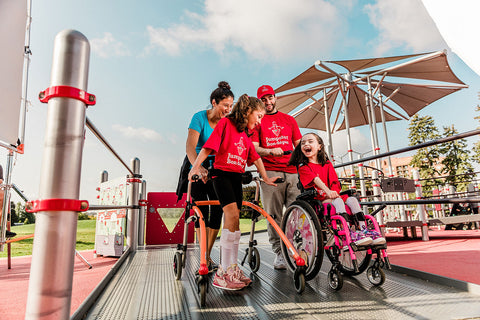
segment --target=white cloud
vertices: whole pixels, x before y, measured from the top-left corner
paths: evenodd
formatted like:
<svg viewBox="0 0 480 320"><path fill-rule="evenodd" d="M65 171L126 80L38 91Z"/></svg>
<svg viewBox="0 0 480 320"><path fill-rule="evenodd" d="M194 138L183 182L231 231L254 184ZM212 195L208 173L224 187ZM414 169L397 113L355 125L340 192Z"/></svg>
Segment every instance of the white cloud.
<svg viewBox="0 0 480 320"><path fill-rule="evenodd" d="M381 55L393 49L406 46L415 52L438 50L446 48L446 45L434 23L420 0L404 0L400 1L394 0L381 0L374 4L365 5L364 9L369 16L371 23L379 30L379 36L375 40L373 45L376 47L377 54Z"/></svg>
<svg viewBox="0 0 480 320"><path fill-rule="evenodd" d="M146 51L159 50L171 55L177 55L192 46L199 47L212 48L222 56L228 56L230 46L238 47L252 59L278 61L293 57L309 57L313 54L317 56L330 51L335 41L345 30L341 19L342 9L349 10L352 6L350 1L340 5L333 5L327 1L317 0L280 1L272 0L259 1L249 0L239 1L231 0L205 0L205 15L186 12L185 20L189 22L165 28L146 27L151 42Z"/></svg>
<svg viewBox="0 0 480 320"><path fill-rule="evenodd" d="M163 142L163 138L160 134L153 130L141 127L142 128L134 128L130 126L123 126L119 124L115 124L111 126L115 131L119 132L124 136L128 138L133 138L138 139L136 138L146 141L158 141Z"/></svg>
<svg viewBox="0 0 480 320"><path fill-rule="evenodd" d="M103 38L97 38L90 40L92 51L101 57L106 58L114 56L131 56L130 52L126 46L121 42L114 38L114 37L110 32L105 32Z"/></svg>

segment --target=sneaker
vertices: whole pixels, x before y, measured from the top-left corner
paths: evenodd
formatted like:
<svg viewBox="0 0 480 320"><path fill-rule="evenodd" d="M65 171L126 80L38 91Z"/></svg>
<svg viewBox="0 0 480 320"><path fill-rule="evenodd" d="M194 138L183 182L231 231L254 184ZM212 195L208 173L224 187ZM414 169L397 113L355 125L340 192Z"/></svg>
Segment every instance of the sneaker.
<svg viewBox="0 0 480 320"><path fill-rule="evenodd" d="M12 232L8 230L6 230L6 238L12 238L16 236L17 234L14 232Z"/></svg>
<svg viewBox="0 0 480 320"><path fill-rule="evenodd" d="M350 234L351 240L358 246L363 246L372 244L373 240L368 236L366 236L363 232L359 231L352 231L351 229Z"/></svg>
<svg viewBox="0 0 480 320"><path fill-rule="evenodd" d="M373 245L378 245L385 244L386 242L386 240L378 231L374 230L369 230L365 228L365 225L362 232L367 236L373 239L372 244Z"/></svg>
<svg viewBox="0 0 480 320"><path fill-rule="evenodd" d="M214 277L213 282L213 286L214 286L221 289L226 290L234 291L243 289L246 285L241 281L235 278L233 270L230 266L226 272L219 265L219 267Z"/></svg>
<svg viewBox="0 0 480 320"><path fill-rule="evenodd" d="M275 259L274 262L274 269L279 270L285 270L287 268L286 263L284 259L282 254L280 253L278 254L277 254Z"/></svg>
<svg viewBox="0 0 480 320"><path fill-rule="evenodd" d="M249 286L252 282L252 280L244 274L244 272L237 266L239 265L235 265L234 267L235 277L239 280L245 284L245 286Z"/></svg>

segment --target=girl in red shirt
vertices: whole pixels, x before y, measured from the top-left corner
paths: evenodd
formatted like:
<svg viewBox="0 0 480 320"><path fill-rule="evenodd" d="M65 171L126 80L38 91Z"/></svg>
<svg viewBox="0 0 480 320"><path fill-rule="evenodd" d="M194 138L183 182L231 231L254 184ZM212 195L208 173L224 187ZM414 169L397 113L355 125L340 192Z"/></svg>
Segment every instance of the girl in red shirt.
<svg viewBox="0 0 480 320"><path fill-rule="evenodd" d="M324 148L323 140L316 133L309 133L304 135L292 154L289 164L295 165L298 169L299 179L305 189L315 188L317 192L315 198L325 203L332 203L339 215L346 214L345 203L349 206L353 214L356 218L362 231L351 231L352 239L358 245L380 244L385 243L385 239L378 234L366 229L365 218L358 201L355 197L350 197L347 195L340 196L341 186L333 166L329 160Z"/></svg>
<svg viewBox="0 0 480 320"><path fill-rule="evenodd" d="M239 99L228 116L220 120L198 155L189 174L189 180L192 181L192 176L197 175L205 182L207 177L201 175L201 163L211 154L216 154L211 174L214 187L224 213L224 222L220 240L221 261L213 282L214 286L228 290L238 290L250 284L251 280L243 274L237 265L238 251L240 238L239 217L243 199L242 182L242 175L245 171L245 166L254 164L266 184L273 185L277 177L268 178L262 161L249 137L251 130L260 123L265 113L265 105L258 99L244 94Z"/></svg>

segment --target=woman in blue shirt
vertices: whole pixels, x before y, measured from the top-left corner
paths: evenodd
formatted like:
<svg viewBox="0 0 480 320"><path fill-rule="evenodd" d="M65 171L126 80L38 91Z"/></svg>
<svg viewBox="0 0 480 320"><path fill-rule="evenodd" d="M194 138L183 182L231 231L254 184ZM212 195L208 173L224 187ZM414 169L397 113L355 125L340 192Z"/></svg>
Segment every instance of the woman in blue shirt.
<svg viewBox="0 0 480 320"><path fill-rule="evenodd" d="M188 128L188 135L186 143L186 153L191 165L194 163L205 142L207 141L213 131L219 120L223 118L231 112L233 104L234 96L229 84L224 81L220 81L216 89L210 94L210 100L212 108L195 113ZM211 250L218 234L222 218L222 210L220 206L201 206L200 209L205 218L207 237L207 263L210 271L213 272L217 267L210 257ZM192 197L195 201L210 200L218 200L218 199L213 187L212 181L207 179L208 173L207 169L213 165L214 157L212 156L203 162L200 175L201 181L192 183L191 193Z"/></svg>

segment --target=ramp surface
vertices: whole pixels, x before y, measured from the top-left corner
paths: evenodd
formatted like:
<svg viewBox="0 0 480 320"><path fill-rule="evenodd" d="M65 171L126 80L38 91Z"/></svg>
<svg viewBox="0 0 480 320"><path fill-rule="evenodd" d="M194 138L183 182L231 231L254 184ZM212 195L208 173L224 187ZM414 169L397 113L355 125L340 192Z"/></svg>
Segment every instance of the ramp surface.
<svg viewBox="0 0 480 320"><path fill-rule="evenodd" d="M260 270L254 275L246 265L241 269L254 280L251 286L240 291L228 292L209 286L205 308L201 308L195 280L195 273L199 265L199 248L192 244L187 251L186 265L181 280L175 280L173 269L173 260L175 248L171 246L161 246L140 250L130 256L87 315L85 319L269 319L480 319L480 296L468 292L398 273L386 271L386 281L381 287L375 287L368 281L365 273L350 278L346 276L343 288L338 293L329 288L327 281L327 273L330 267L328 259L323 262L321 273L314 279L307 282L305 291L301 294L296 293L293 283L293 274L288 271L277 271L273 269L274 254L270 250L266 234L256 234L261 261ZM249 239L244 236L241 243L239 259L240 261ZM215 245L212 255L214 260L218 261L218 247Z"/></svg>

